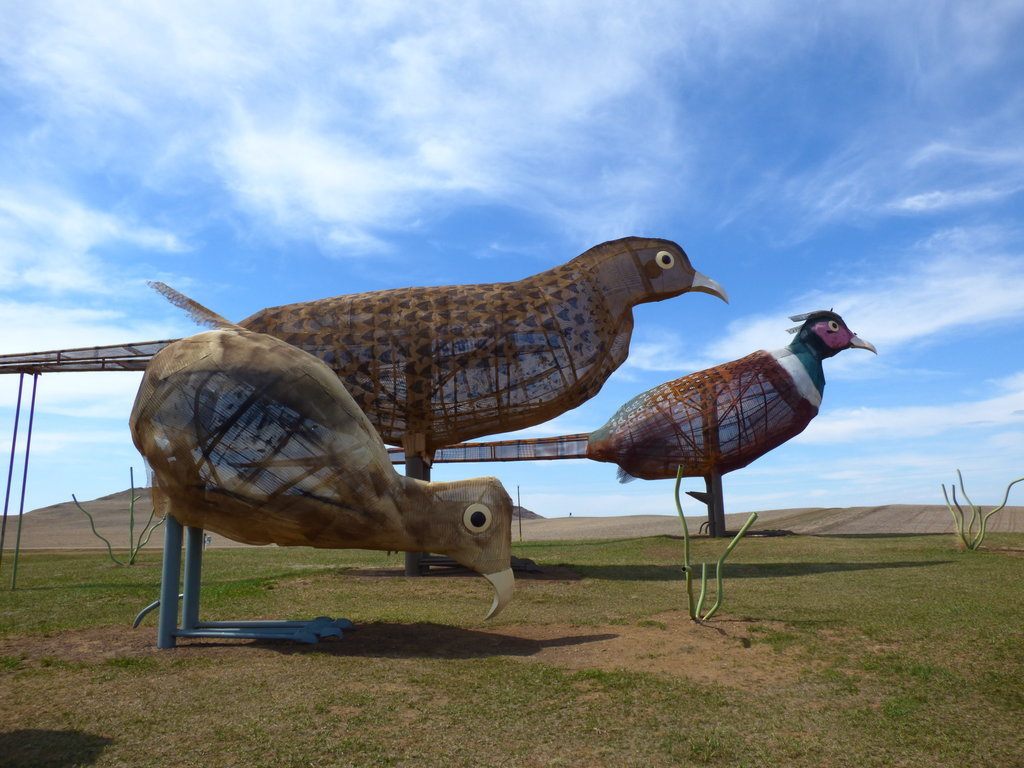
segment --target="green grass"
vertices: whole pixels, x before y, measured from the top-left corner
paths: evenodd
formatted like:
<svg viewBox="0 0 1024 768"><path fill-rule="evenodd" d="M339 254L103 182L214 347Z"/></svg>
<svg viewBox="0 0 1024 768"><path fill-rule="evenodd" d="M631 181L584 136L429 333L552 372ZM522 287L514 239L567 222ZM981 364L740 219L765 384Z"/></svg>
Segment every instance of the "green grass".
<svg viewBox="0 0 1024 768"><path fill-rule="evenodd" d="M779 678L757 681L679 646L680 674L607 659L574 668L534 657L537 644L525 641L547 626L555 636L627 633L665 638L686 606L680 569L682 541L670 538L516 545L516 553L546 566L565 566L581 578L518 581L514 603L492 623L483 623L491 589L481 578L372 576L367 570L401 570L401 558L372 552L265 549L212 550L204 561L203 616L233 618L338 615L406 640L353 654L346 651L354 636L308 648L283 644L208 644L160 652L152 648L154 616L132 631L131 618L158 594L159 552L144 552L134 568L113 567L102 553L22 553L17 592L0 591L0 763L6 765L499 766L1024 766L1024 557L1024 535L991 534L983 552L960 553L945 536L745 539L727 562L724 605L711 641L749 654L763 670L791 669ZM724 543L697 540L692 559L714 561Z"/></svg>

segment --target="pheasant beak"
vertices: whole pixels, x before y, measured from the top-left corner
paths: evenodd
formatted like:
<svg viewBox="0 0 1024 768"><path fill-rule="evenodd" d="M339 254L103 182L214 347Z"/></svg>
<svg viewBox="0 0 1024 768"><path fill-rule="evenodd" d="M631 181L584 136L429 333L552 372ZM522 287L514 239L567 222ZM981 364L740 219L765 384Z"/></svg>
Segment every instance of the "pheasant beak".
<svg viewBox="0 0 1024 768"><path fill-rule="evenodd" d="M849 343L849 347L864 349L876 354L877 356L877 350L873 344L860 338L854 334Z"/></svg>
<svg viewBox="0 0 1024 768"><path fill-rule="evenodd" d="M690 291L707 293L716 296L728 304L729 300L728 294L720 284L699 272L695 271Z"/></svg>
<svg viewBox="0 0 1024 768"><path fill-rule="evenodd" d="M514 591L514 578L512 568L506 568L505 570L489 574L484 574L484 576L493 586L495 590L495 594L493 603L489 611L485 617L485 620L491 618L499 613L511 599Z"/></svg>

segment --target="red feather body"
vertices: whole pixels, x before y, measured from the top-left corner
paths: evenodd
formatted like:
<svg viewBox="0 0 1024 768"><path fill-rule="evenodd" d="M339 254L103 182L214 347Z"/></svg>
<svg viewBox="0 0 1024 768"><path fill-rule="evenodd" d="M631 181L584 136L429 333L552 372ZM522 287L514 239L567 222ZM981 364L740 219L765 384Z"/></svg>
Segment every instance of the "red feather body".
<svg viewBox="0 0 1024 768"><path fill-rule="evenodd" d="M707 476L713 469L723 474L743 467L801 432L818 413L818 408L801 394L790 375L778 364L771 353L759 351L748 356L664 383L634 398L619 409L605 425L591 434L588 443L588 458L617 464L628 474L641 479L663 479L675 477L680 464L685 476Z"/></svg>

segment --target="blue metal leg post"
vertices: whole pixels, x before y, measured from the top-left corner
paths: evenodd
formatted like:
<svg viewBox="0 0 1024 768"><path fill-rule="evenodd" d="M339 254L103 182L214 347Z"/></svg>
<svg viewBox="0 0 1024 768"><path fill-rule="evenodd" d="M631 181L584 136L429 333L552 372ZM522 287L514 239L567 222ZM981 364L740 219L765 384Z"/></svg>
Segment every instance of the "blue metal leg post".
<svg viewBox="0 0 1024 768"><path fill-rule="evenodd" d="M322 617L312 620L290 621L199 621L199 613L204 529L189 527L185 528L169 514L165 521L163 566L160 599L144 609L136 618L133 626L137 626L148 612L159 606L157 647L162 648L174 648L178 637L207 637L211 638L288 640L305 643L315 643L326 637L342 637L345 630L353 629L353 623L347 620ZM183 532L185 547L184 583L180 626L178 626L178 599L179 573L181 569Z"/></svg>
<svg viewBox="0 0 1024 768"><path fill-rule="evenodd" d="M194 527L185 527L185 561L181 629L186 630L195 630L199 624L199 612L204 529Z"/></svg>
<svg viewBox="0 0 1024 768"><path fill-rule="evenodd" d="M175 644L175 635L178 613L178 593L182 540L182 524L168 514L165 523L163 561L159 611L157 648L173 648Z"/></svg>

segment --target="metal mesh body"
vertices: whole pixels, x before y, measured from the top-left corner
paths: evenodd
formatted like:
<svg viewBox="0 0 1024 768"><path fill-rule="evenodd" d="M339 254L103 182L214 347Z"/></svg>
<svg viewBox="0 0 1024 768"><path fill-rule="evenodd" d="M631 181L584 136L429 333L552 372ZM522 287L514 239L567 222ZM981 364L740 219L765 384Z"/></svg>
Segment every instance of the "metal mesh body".
<svg viewBox="0 0 1024 768"><path fill-rule="evenodd" d="M633 327L632 308L637 303L660 300L693 289L694 271L681 247L666 240L631 238L605 243L556 268L513 283L396 289L350 295L265 309L241 322L242 327L274 335L320 358L335 371L386 442L421 452L488 434L515 430L539 423L579 405L597 393L609 375L626 359Z"/></svg>
<svg viewBox="0 0 1024 768"><path fill-rule="evenodd" d="M818 412L818 407L805 399L788 373L779 366L771 353L759 351L740 359L664 383L630 400L602 427L590 435L587 457L618 464L627 474L644 479L674 478L680 464L686 476L708 476L712 470L723 473L741 468L801 432Z"/></svg>
<svg viewBox="0 0 1024 768"><path fill-rule="evenodd" d="M497 479L488 478L450 483L427 483L402 477L395 472L380 437L332 371L314 357L271 337L234 328L203 333L171 344L155 356L146 372L131 415L132 437L154 472L154 496L161 508L186 525L205 528L246 543L439 552L483 573L499 572L509 566L511 501ZM490 519L482 530L470 530L464 513L469 505L483 505Z"/></svg>

